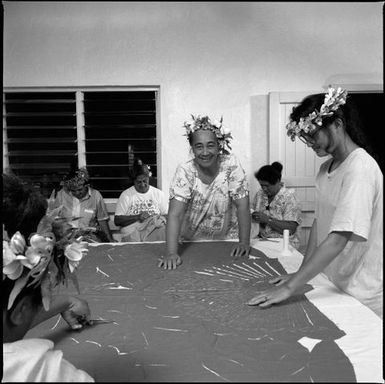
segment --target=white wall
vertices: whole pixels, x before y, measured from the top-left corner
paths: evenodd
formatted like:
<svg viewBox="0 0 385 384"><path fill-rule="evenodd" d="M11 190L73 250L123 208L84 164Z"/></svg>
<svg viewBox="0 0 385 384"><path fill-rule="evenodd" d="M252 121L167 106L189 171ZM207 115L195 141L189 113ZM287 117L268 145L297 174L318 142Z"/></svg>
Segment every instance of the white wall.
<svg viewBox="0 0 385 384"><path fill-rule="evenodd" d="M382 83L383 59L382 19L383 3L379 2L311 2L307 3L261 2L37 2L3 1L4 13L4 86L38 86L153 85L160 86L161 138L161 188L167 189L177 163L188 158L189 150L182 126L183 122L192 114L208 115L214 118L224 117L224 123L233 131L233 150L240 158L248 175L253 194L257 186L252 173L268 161L268 92L273 91L302 91L322 89L328 79L343 75Z"/></svg>

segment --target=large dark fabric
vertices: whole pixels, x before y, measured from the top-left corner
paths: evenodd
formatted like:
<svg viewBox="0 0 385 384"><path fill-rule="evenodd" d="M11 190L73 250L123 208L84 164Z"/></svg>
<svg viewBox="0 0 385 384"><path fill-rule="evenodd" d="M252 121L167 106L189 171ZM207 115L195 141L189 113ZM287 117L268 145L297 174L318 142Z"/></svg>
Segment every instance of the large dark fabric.
<svg viewBox="0 0 385 384"><path fill-rule="evenodd" d="M107 244L90 248L87 258L81 263L78 274L82 296L88 300L94 318L113 319L114 323L91 326L79 332L69 330L63 320L52 319L29 333L28 337L46 336L55 342L56 348L63 350L65 358L86 371L98 381L117 382L235 381L264 382L356 382L355 374L351 363L335 341L346 334L306 299L304 292L312 288L308 286L285 303L266 309L249 306L245 303L259 291L267 288L269 278L285 271L277 259L269 259L260 251L251 249L256 259L234 259L229 255L234 243L228 242L206 242L202 243L185 243L182 247L182 265L175 270L165 270L157 267L158 259L166 249L164 243L115 245ZM314 349L307 348L299 341L304 337L314 339Z"/></svg>

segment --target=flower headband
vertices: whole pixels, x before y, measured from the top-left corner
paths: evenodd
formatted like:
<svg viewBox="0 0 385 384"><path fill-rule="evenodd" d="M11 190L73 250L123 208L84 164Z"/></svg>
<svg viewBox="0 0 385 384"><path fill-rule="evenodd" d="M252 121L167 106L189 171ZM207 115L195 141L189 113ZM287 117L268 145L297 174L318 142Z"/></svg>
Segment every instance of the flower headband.
<svg viewBox="0 0 385 384"><path fill-rule="evenodd" d="M84 166L74 173L76 175L69 179L67 179L68 175L63 179L62 184L64 185L69 189L75 189L86 184L88 184L89 180L89 177L87 169Z"/></svg>
<svg viewBox="0 0 385 384"><path fill-rule="evenodd" d="M15 281L13 288L10 294L7 309L11 308L17 296L25 286L40 286L42 297L42 301L45 311L49 309L53 289L61 283L67 283L71 278L79 294L79 286L74 271L83 257L88 251L88 243L80 240L82 238L73 239L73 233L67 223L62 219L55 218L58 208L45 215L39 223L36 233L29 237L29 246L20 232L16 232L9 241L3 241L3 279L8 278Z"/></svg>
<svg viewBox="0 0 385 384"><path fill-rule="evenodd" d="M342 105L346 104L347 91L340 88L335 89L329 86L328 91L325 95L324 102L321 107L319 112L316 110L314 111L306 117L301 117L298 123L294 121L290 121L286 126L287 134L293 142L295 140L295 136L299 136L303 133L310 134L318 127L316 126L322 126L322 120L324 117L333 115L336 110Z"/></svg>
<svg viewBox="0 0 385 384"><path fill-rule="evenodd" d="M229 154L231 149L230 142L232 138L230 131L224 129L222 125L223 117L218 121L211 122L210 118L207 116L200 117L200 116L195 117L191 115L193 121L184 122L184 127L186 131L185 137L186 135L189 139L193 132L200 130L209 130L215 133L218 141L221 152L225 154ZM226 146L229 150L225 148Z"/></svg>

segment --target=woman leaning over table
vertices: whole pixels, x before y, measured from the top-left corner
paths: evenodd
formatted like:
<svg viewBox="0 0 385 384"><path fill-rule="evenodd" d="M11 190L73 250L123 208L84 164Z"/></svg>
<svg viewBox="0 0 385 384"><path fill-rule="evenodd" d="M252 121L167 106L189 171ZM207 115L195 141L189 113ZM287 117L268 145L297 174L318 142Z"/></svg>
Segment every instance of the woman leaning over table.
<svg viewBox="0 0 385 384"><path fill-rule="evenodd" d="M275 286L257 295L249 301L249 305L258 305L266 307L284 300L293 295L295 291L322 271L338 288L354 297L370 308L382 318L383 307L383 175L375 159L367 152L363 134L360 128L356 109L344 90L329 88L327 95L319 94L311 95L306 98L295 108L290 116L291 121L287 126L287 133L293 140L298 137L314 150L318 157L332 156L321 165L316 178L316 204L315 217L304 258L300 267L296 273L283 276L270 280Z"/></svg>
<svg viewBox="0 0 385 384"><path fill-rule="evenodd" d="M248 186L245 173L237 158L226 149L229 145L231 134L223 130L222 122L211 122L208 116L200 117L192 117L192 121L184 124L188 139L194 158L178 166L170 187L170 196L166 235L166 255L160 259L158 266L167 269L175 269L182 261L178 251L178 240L193 240L210 239L214 240L235 239L240 240L233 248L230 254L234 257L248 255L250 247L250 219Z"/></svg>
<svg viewBox="0 0 385 384"><path fill-rule="evenodd" d="M259 237L264 238L282 238L284 229L288 229L290 234L289 241L292 246L298 250L300 243L297 231L298 227L301 222L301 208L293 190L286 188L281 180L282 176L282 164L278 162L274 162L270 165L263 166L254 174L261 187L256 194L252 204L252 221L259 224Z"/></svg>

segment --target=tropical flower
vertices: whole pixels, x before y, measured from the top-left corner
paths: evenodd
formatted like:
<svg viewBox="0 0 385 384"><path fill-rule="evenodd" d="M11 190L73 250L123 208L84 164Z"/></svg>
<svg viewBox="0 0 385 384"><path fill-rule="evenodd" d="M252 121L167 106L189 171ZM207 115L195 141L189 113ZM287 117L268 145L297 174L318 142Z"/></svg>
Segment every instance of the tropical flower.
<svg viewBox="0 0 385 384"><path fill-rule="evenodd" d="M302 132L303 133L310 133L314 131L318 126L322 126L322 119L327 116L331 116L340 106L346 104L347 92L339 87L335 89L329 86L328 91L325 95L324 102L320 108L319 112L316 110L314 111L306 117L301 117L298 123L294 121L290 121L286 126L287 131L287 135L290 136L291 140L294 141L296 136L300 136Z"/></svg>
<svg viewBox="0 0 385 384"><path fill-rule="evenodd" d="M88 242L76 241L75 242L68 244L65 249L64 253L67 258L69 262L69 268L71 273L73 272L75 268L77 268L79 264L83 257L87 254L88 250Z"/></svg>
<svg viewBox="0 0 385 384"><path fill-rule="evenodd" d="M231 133L229 129L223 127L222 123L223 121L223 117L219 120L213 120L212 122L208 116L197 116L191 115L192 120L184 122L184 127L186 131L185 137L186 136L189 138L192 133L198 130L209 130L213 132L216 136L218 140L219 145L221 153L229 154L229 150L231 150L230 142L232 138ZM229 149L227 151L226 147Z"/></svg>
<svg viewBox="0 0 385 384"><path fill-rule="evenodd" d="M18 279L21 275L23 271L23 266L17 256L12 249L10 245L7 241L3 241L3 279L7 277L12 280Z"/></svg>
<svg viewBox="0 0 385 384"><path fill-rule="evenodd" d="M66 221L56 219L55 215L50 215L49 213L40 220L36 233L29 238L29 246L20 232L16 232L9 241L3 241L3 279L8 278L15 281L13 288L9 296L8 304L8 308L11 308L17 296L25 286L35 285L40 287L42 295L42 302L45 309L48 310L53 288L60 283L67 282L68 278L72 280L79 293L79 288L74 271L88 251L88 243L75 238L73 231L69 227Z"/></svg>
<svg viewBox="0 0 385 384"><path fill-rule="evenodd" d="M39 263L42 258L49 259L51 256L54 247L54 243L51 238L42 236L38 234L35 234L31 237L30 242L31 246L27 248L25 254L25 258L21 261L23 265L30 269L34 267Z"/></svg>
<svg viewBox="0 0 385 384"><path fill-rule="evenodd" d="M15 254L23 254L24 250L26 246L26 243L24 238L18 230L12 237L10 241L10 247Z"/></svg>

